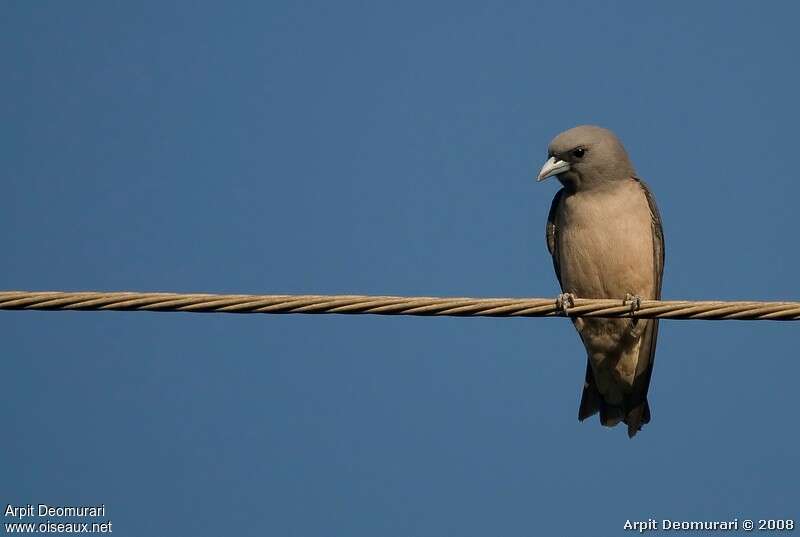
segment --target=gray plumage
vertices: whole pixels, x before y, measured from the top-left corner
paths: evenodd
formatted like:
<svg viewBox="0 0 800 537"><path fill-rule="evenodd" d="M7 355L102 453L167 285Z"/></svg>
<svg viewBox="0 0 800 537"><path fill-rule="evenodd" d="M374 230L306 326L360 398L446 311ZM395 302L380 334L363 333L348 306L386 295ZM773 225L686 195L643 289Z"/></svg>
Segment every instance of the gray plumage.
<svg viewBox="0 0 800 537"><path fill-rule="evenodd" d="M660 299L664 259L664 243L660 217L652 194L647 186L637 175L622 144L612 132L596 126L579 126L557 136L548 147L548 159L539 176L539 181L555 174L564 187L556 193L549 213L546 233L547 243L562 291L578 298L620 298ZM621 422L627 423L629 437L633 437L651 418L647 395L653 367L658 328L658 320L572 318L587 351L588 361L578 417L581 421L599 412L602 425L614 426Z"/></svg>

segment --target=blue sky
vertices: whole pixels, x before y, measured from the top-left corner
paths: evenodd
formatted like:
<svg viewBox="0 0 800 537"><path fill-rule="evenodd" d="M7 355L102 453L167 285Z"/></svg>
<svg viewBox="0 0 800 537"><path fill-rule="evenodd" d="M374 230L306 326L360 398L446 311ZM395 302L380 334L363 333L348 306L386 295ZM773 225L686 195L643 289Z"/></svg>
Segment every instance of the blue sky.
<svg viewBox="0 0 800 537"><path fill-rule="evenodd" d="M667 244L664 298L800 300L797 273L798 128L797 5L788 2L560 3L204 2L5 2L0 9L0 194L5 202L0 213L1 289L280 293L332 293L549 297L559 293L544 241L544 221L557 184L534 182L552 136L579 123L596 123L617 131L659 201ZM586 359L579 339L565 319L470 319L357 316L248 316L138 313L0 312L3 373L0 407L5 439L0 469L2 503L104 504L118 534L427 536L620 535L626 519L796 518L798 513L797 327L796 323L668 321L662 325L650 400L654 419L637 437L575 419Z"/></svg>

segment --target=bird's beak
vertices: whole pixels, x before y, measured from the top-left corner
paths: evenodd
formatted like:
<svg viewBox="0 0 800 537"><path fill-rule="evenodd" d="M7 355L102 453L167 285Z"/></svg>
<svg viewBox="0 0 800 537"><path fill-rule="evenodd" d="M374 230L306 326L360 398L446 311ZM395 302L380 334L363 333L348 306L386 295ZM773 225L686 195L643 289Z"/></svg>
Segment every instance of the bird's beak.
<svg viewBox="0 0 800 537"><path fill-rule="evenodd" d="M563 173L570 169L570 163L560 160L559 160L554 157L550 157L542 167L538 175L537 181L541 181L549 177Z"/></svg>

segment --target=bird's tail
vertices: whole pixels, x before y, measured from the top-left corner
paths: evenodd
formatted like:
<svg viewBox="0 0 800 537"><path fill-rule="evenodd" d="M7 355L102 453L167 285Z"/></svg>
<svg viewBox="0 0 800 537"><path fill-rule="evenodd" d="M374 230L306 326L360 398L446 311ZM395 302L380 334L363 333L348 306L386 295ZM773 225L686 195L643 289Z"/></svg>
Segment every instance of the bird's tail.
<svg viewBox="0 0 800 537"><path fill-rule="evenodd" d="M591 416L599 412L605 407L605 403L595 383L593 373L590 364L587 359L587 364L585 378L578 416L580 422ZM601 422L604 422L603 418L601 412Z"/></svg>
<svg viewBox="0 0 800 537"><path fill-rule="evenodd" d="M602 426L613 427L623 421L628 427L628 435L631 439L641 429L643 425L649 423L651 418L649 404L646 397L639 402L630 405L627 400L623 406L613 405L606 402L600 393L594 381L591 365L587 363L586 376L579 409L578 418L582 421L599 412Z"/></svg>
<svg viewBox="0 0 800 537"><path fill-rule="evenodd" d="M623 406L611 405L604 401L598 392L596 398L590 393L588 398L585 389L579 412L579 420L581 421L599 412L600 423L604 426L609 427L613 427L624 421L628 428L628 436L631 438L639 432L644 424L649 423L650 419L650 413L649 404L646 399L638 405L627 411Z"/></svg>
<svg viewBox="0 0 800 537"><path fill-rule="evenodd" d="M649 404L646 398L645 399L628 411L624 420L628 427L628 434L629 438L633 438L643 425L650 422L650 411Z"/></svg>

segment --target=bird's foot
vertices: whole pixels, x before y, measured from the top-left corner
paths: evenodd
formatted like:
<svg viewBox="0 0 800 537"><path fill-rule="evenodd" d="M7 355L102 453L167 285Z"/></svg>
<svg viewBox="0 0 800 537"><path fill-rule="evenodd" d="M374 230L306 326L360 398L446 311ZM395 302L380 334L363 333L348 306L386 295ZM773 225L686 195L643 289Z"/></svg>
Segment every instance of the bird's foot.
<svg viewBox="0 0 800 537"><path fill-rule="evenodd" d="M628 293L627 292L623 304L630 304L630 310L631 316L641 308L641 297ZM639 318L630 319L630 336L635 339L640 337L644 327L645 323L641 323Z"/></svg>
<svg viewBox="0 0 800 537"><path fill-rule="evenodd" d="M568 309L575 306L575 296L571 293L560 293L556 298L556 309L560 312L565 316L568 316Z"/></svg>
<svg viewBox="0 0 800 537"><path fill-rule="evenodd" d="M627 292L625 298L623 302L626 305L630 303L631 313L635 313L637 311L641 308L641 297L628 293Z"/></svg>

